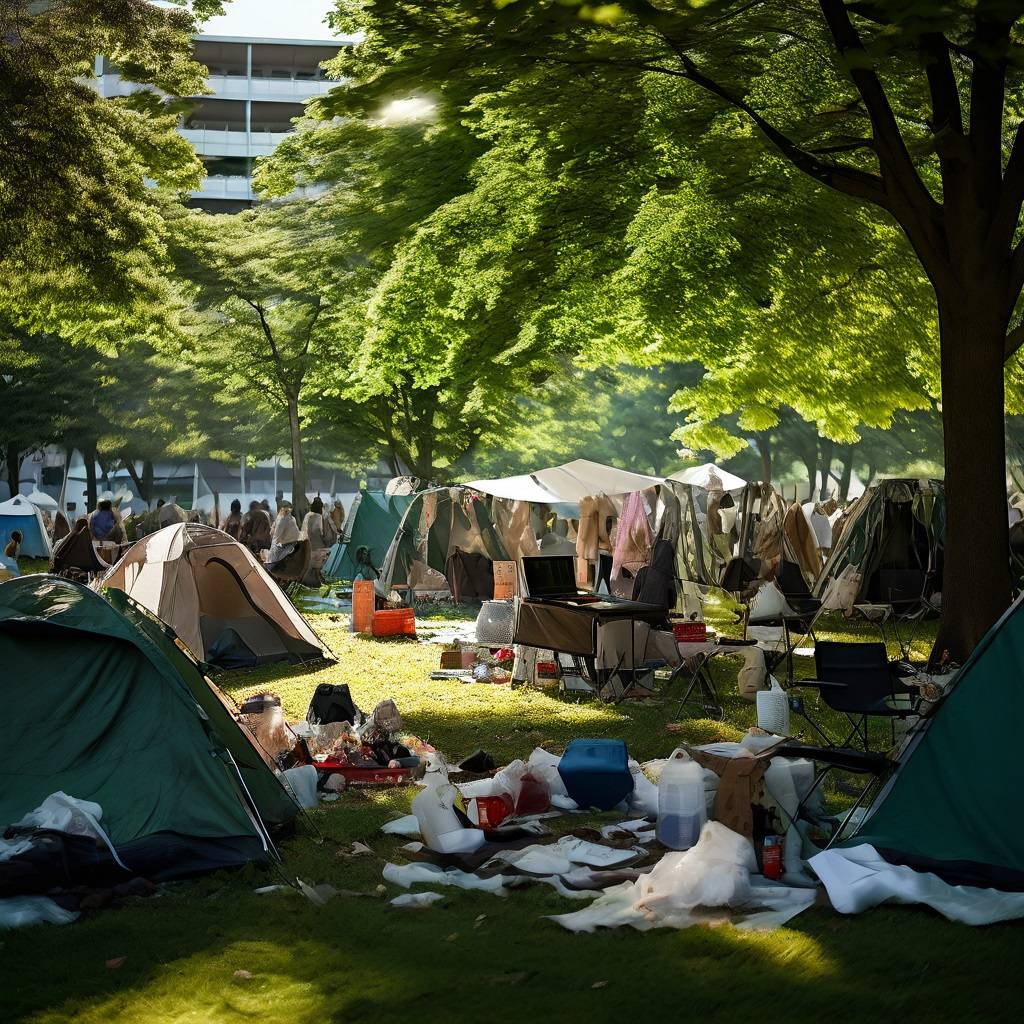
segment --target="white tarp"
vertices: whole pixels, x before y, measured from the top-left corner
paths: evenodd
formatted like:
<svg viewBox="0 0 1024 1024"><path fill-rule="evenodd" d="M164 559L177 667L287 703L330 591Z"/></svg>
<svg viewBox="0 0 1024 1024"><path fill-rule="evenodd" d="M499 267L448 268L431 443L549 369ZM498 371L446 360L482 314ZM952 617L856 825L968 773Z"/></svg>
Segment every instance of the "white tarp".
<svg viewBox="0 0 1024 1024"><path fill-rule="evenodd" d="M705 489L710 489L715 475L722 489L730 492L741 490L746 486L746 481L712 463L708 463L697 467L692 467L672 475L669 479Z"/></svg>
<svg viewBox="0 0 1024 1024"><path fill-rule="evenodd" d="M916 871L908 866L888 863L870 843L848 848L832 848L812 857L809 863L826 888L833 907L841 913L855 914L887 902L906 904L925 904L951 920L973 925L982 925L1024 917L1024 893L950 885L934 874Z"/></svg>
<svg viewBox="0 0 1024 1024"><path fill-rule="evenodd" d="M620 495L647 489L663 483L660 478L632 472L581 459L563 465L539 470L529 474L500 479L471 481L463 486L498 497L537 503L578 502L585 498L600 495Z"/></svg>

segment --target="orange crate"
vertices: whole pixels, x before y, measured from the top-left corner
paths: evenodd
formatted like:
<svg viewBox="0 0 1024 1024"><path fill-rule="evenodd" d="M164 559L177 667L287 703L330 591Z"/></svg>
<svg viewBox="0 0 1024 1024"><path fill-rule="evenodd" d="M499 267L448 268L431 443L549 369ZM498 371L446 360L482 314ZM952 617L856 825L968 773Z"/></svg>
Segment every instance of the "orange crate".
<svg viewBox="0 0 1024 1024"><path fill-rule="evenodd" d="M414 612L412 608L401 608L399 609L386 609L375 611L372 617L371 631L374 637L397 636L415 636L416 632Z"/></svg>

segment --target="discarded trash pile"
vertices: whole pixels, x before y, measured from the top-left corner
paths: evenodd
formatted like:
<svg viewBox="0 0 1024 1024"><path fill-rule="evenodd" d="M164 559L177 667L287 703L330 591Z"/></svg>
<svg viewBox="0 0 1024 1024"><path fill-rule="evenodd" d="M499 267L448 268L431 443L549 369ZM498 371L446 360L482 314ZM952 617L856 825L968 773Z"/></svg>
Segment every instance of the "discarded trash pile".
<svg viewBox="0 0 1024 1024"><path fill-rule="evenodd" d="M454 641L447 645L441 653L439 668L430 674L432 679L454 678L466 683L509 684L513 678L512 670L515 658L514 651L509 647L490 648L473 643Z"/></svg>
<svg viewBox="0 0 1024 1024"><path fill-rule="evenodd" d="M639 929L729 921L743 928L766 928L780 925L816 901L816 883L804 869L804 858L819 851L807 824L794 825L798 804L813 805L814 765L801 759L772 756L781 739L754 730L740 743L720 743L697 748L679 747L669 758L638 764L619 740L582 739L571 742L561 757L540 748L496 772L490 758L480 751L456 768L449 768L438 754L431 754L411 814L384 825L384 832L417 839L401 848L411 863L385 865L384 880L408 889L420 884L451 886L506 896L510 890L529 884L548 884L566 898L593 901L588 908L552 918L568 930L585 931L627 924ZM596 829L582 828L557 838L547 822L566 814L594 811L618 811L625 820ZM422 891L397 897L394 906L428 906L442 896ZM819 804L810 817L820 817L822 837L832 829Z"/></svg>
<svg viewBox="0 0 1024 1024"><path fill-rule="evenodd" d="M434 752L433 747L414 736L403 734L400 712L392 699L379 702L368 717L356 706L347 685L320 684L314 693L305 720L288 724L284 717L280 697L267 692L246 699L240 710L240 720L251 732L256 740L282 770L282 777L302 807L316 807L320 799L333 800L348 786L404 785L423 773L423 756Z"/></svg>

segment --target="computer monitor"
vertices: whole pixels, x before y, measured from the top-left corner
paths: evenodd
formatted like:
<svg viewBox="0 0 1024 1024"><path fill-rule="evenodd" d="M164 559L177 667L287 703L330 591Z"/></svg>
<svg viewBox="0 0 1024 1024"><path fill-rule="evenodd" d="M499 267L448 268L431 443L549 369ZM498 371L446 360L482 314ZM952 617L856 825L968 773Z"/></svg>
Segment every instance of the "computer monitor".
<svg viewBox="0 0 1024 1024"><path fill-rule="evenodd" d="M523 573L527 591L530 598L536 599L564 597L576 595L578 589L575 577L575 559L571 556L532 556L522 558Z"/></svg>

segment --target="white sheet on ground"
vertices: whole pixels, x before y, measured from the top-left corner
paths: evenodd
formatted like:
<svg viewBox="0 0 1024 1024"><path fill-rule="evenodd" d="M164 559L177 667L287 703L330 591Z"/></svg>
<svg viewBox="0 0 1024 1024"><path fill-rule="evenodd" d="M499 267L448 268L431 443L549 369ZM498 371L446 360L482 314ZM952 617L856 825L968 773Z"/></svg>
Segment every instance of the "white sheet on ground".
<svg viewBox="0 0 1024 1024"><path fill-rule="evenodd" d="M505 883L510 880L500 875L485 879L474 874L451 868L445 869L433 864L425 863L413 863L402 865L387 863L383 870L383 878L387 881L405 888L409 888L416 883L434 884L488 892L502 896L506 895Z"/></svg>
<svg viewBox="0 0 1024 1024"><path fill-rule="evenodd" d="M532 875L545 876L550 875L569 876L581 865L592 868L609 869L635 860L644 852L638 848L621 850L590 842L566 835L555 844L530 846L517 850L500 851L493 856L488 863L498 862L513 866L518 870Z"/></svg>
<svg viewBox="0 0 1024 1024"><path fill-rule="evenodd" d="M683 928L698 923L731 923L743 929L764 929L780 926L814 902L815 891L792 889L754 875L757 866L751 842L714 821L705 825L698 844L689 851L667 853L651 872L634 882L627 882L607 890L586 909L551 918L570 931L588 931L627 924L639 930L661 927Z"/></svg>
<svg viewBox="0 0 1024 1024"><path fill-rule="evenodd" d="M0 930L22 927L43 923L64 924L72 922L78 918L78 913L63 909L50 898L36 895L27 895L0 899Z"/></svg>
<svg viewBox="0 0 1024 1024"><path fill-rule="evenodd" d="M418 820L415 815L409 814L386 823L380 828L383 833L409 837L420 836L421 834Z"/></svg>
<svg viewBox="0 0 1024 1024"><path fill-rule="evenodd" d="M920 872L907 866L888 863L870 843L853 847L831 849L813 856L809 863L823 883L836 910L848 914L858 913L887 901L906 904L925 904L951 920L973 925L981 925L1024 917L1024 894L948 884L932 873Z"/></svg>
<svg viewBox="0 0 1024 1024"><path fill-rule="evenodd" d="M429 892L411 893L406 893L396 897L389 901L391 906L409 908L426 908L436 902L444 899L443 893Z"/></svg>

